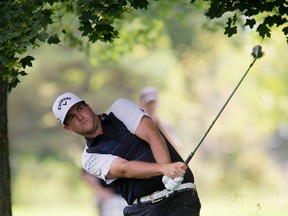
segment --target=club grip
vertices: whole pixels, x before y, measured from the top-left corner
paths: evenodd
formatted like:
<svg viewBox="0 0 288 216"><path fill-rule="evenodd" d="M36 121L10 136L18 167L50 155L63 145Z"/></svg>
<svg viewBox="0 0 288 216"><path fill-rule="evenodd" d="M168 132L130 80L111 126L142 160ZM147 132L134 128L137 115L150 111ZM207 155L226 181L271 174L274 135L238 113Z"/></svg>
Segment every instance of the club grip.
<svg viewBox="0 0 288 216"><path fill-rule="evenodd" d="M193 157L194 156L194 152L190 153L190 154L185 161L185 164L188 165L190 161Z"/></svg>

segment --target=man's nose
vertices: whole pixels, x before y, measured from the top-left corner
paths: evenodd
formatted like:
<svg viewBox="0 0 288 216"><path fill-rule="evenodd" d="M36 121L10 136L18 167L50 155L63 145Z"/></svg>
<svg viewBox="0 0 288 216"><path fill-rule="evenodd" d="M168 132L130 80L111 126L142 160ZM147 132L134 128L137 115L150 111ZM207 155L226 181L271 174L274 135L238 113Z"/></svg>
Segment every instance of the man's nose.
<svg viewBox="0 0 288 216"><path fill-rule="evenodd" d="M76 113L76 117L79 121L80 120L84 117L79 113Z"/></svg>

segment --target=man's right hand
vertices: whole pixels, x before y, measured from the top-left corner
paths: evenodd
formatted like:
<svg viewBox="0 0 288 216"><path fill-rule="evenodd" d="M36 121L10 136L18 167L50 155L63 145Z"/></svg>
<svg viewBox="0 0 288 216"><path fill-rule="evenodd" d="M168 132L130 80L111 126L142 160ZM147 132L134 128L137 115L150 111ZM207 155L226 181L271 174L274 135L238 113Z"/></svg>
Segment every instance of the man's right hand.
<svg viewBox="0 0 288 216"><path fill-rule="evenodd" d="M173 162L175 163L166 164L164 167L163 171L163 175L173 179L174 178L184 176L186 172L187 166L184 162Z"/></svg>
<svg viewBox="0 0 288 216"><path fill-rule="evenodd" d="M169 164L166 168L165 166L164 176L162 177L162 181L165 186L166 189L174 191L177 190L182 183L184 178L183 176L185 175L186 171L187 167L188 168L186 164L182 162L177 162Z"/></svg>

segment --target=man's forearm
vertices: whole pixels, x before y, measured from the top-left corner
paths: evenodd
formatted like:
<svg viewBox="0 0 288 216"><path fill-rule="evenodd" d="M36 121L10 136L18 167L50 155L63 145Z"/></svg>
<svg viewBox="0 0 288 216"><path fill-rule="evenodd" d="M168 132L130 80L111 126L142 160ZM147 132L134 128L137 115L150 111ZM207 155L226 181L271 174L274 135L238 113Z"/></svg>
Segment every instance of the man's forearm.
<svg viewBox="0 0 288 216"><path fill-rule="evenodd" d="M110 170L108 174L108 178L135 178L139 179L148 178L159 175L162 175L164 171L163 172L165 164L155 163L150 163L138 161L127 161L121 158L117 158L112 164L110 168Z"/></svg>
<svg viewBox="0 0 288 216"><path fill-rule="evenodd" d="M165 175L172 178L183 176L187 167L184 162L166 163L150 163L138 161L128 161L124 159L120 158L116 158L111 165L109 172L107 176L109 178L133 178L142 179L149 178L155 176L161 175Z"/></svg>

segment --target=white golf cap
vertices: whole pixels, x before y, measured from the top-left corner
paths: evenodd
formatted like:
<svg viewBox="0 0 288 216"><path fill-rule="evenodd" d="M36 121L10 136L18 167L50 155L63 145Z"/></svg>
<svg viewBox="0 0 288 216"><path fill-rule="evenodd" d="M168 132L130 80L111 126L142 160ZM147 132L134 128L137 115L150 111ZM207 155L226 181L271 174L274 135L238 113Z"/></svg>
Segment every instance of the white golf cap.
<svg viewBox="0 0 288 216"><path fill-rule="evenodd" d="M66 116L70 108L77 103L85 101L81 99L78 96L73 93L69 92L67 92L57 97L52 107L52 110L55 116L60 123L63 124Z"/></svg>
<svg viewBox="0 0 288 216"><path fill-rule="evenodd" d="M152 87L146 87L142 89L140 95L140 99L146 104L152 101L157 101L158 99L158 92L156 88Z"/></svg>

